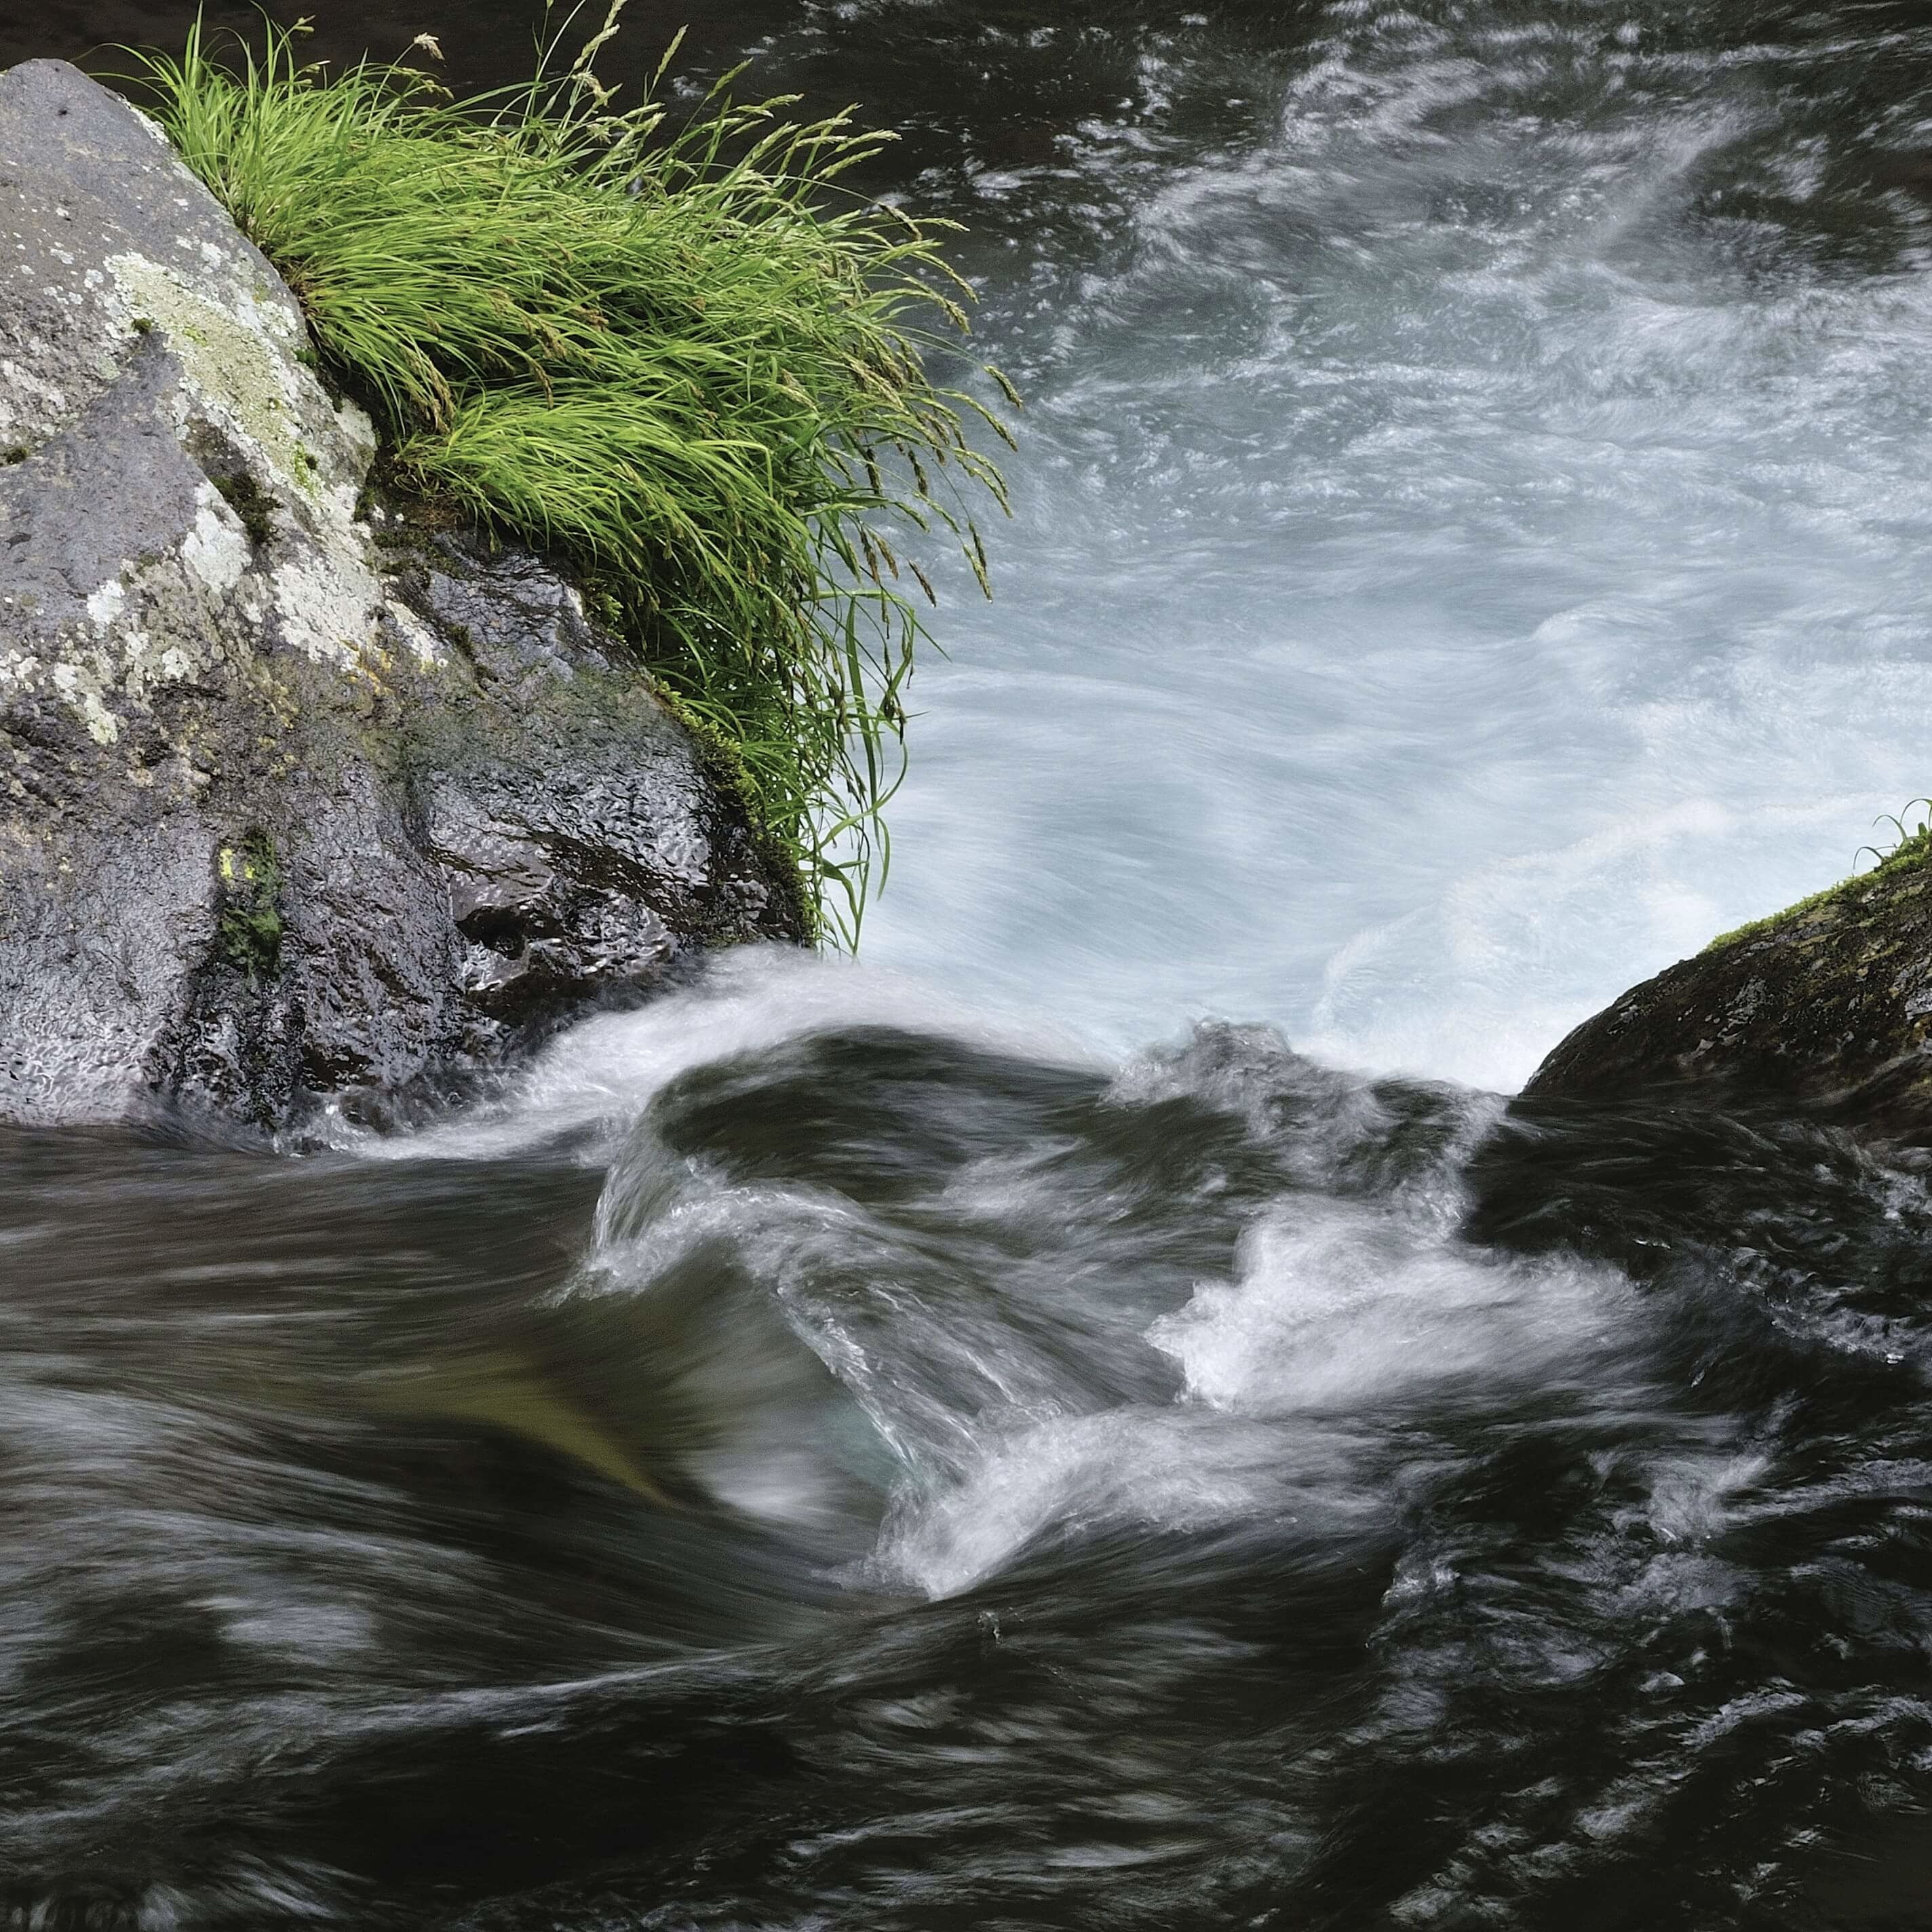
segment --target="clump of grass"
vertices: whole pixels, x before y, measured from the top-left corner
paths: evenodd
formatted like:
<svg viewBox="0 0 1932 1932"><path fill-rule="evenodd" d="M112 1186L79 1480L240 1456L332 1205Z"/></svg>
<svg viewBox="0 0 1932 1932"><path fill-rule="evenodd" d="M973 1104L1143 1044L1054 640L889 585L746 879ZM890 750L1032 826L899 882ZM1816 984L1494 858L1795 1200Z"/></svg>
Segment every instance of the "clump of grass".
<svg viewBox="0 0 1932 1932"><path fill-rule="evenodd" d="M1869 852L1874 858L1873 870L1882 870L1897 864L1916 864L1932 856L1932 798L1917 798L1909 802L1898 814L1882 814L1874 822L1875 826L1889 824L1898 835L1894 844L1882 848L1874 844L1862 847L1855 856L1855 862ZM1917 809L1925 814L1916 824L1907 824L1907 816Z"/></svg>
<svg viewBox="0 0 1932 1932"><path fill-rule="evenodd" d="M934 386L920 352L966 327L940 231L841 186L890 136L857 130L846 115L803 123L784 118L790 98L740 105L722 85L682 127L656 98L670 54L631 106L620 106L594 64L617 27L618 0L575 63L509 91L456 101L414 67L365 63L334 75L298 62L292 35L271 27L264 50L218 61L198 23L180 60L145 54L142 77L176 147L298 295L324 364L377 414L392 482L566 556L592 579L664 688L736 754L760 827L795 856L826 934L850 945L890 856L883 811L904 772L904 688L926 630L912 589L932 600L931 584L881 533L882 519L952 533L985 589L986 552L968 509L976 494L1006 503L998 467L968 442L969 422L1005 430L970 394Z"/></svg>

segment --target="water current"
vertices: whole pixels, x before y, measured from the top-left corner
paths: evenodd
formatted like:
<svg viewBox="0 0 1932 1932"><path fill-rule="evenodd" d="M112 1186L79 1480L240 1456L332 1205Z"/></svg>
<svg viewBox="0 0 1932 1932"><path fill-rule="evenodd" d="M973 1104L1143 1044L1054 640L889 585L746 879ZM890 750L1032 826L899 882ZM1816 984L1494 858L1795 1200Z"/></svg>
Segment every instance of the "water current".
<svg viewBox="0 0 1932 1932"><path fill-rule="evenodd" d="M192 1124L0 1136L0 1925L598 1932L926 1928L1919 1928L1932 1884L1932 1169L1795 1117L1504 1098L1568 1025L1667 959L1845 871L1873 816L1928 787L1919 723L1932 699L1932 23L1920 5L1208 0L1190 12L1125 0L724 0L695 23L688 59L904 128L876 188L964 222L981 343L1030 398L988 606L952 578L865 966L744 952L668 999L579 1026L498 1090L404 1134L351 1130L302 1157L224 1142ZM512 74L531 25L521 5L326 9L315 45L333 58L435 31L463 80ZM0 23L0 59L180 34L172 0L56 0ZM638 0L632 31L658 45L682 8Z"/></svg>

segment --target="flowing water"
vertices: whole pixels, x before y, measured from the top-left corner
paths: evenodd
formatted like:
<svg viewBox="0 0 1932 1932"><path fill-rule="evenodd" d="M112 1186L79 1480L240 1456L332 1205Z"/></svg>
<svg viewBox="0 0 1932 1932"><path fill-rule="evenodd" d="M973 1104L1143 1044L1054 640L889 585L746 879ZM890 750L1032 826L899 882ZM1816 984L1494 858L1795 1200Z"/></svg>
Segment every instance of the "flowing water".
<svg viewBox="0 0 1932 1932"><path fill-rule="evenodd" d="M580 1026L500 1090L411 1132L278 1156L172 1125L0 1138L0 1924L656 1932L1010 1928L1917 1928L1932 1875L1932 1170L1798 1118L1503 1099L1569 1024L1679 952L1844 872L1873 816L1928 787L1918 724L1932 700L1932 25L1919 5L1231 0L1188 13L1128 0L736 0L704 10L689 56L907 129L879 189L967 222L982 344L1030 398L991 606L951 592L865 968L746 952L668 1000ZM69 0L0 27L0 58L179 33L178 5ZM526 10L429 0L377 44L436 31L464 80L512 71ZM328 10L318 50L352 55L375 10ZM638 0L646 40L683 10Z"/></svg>

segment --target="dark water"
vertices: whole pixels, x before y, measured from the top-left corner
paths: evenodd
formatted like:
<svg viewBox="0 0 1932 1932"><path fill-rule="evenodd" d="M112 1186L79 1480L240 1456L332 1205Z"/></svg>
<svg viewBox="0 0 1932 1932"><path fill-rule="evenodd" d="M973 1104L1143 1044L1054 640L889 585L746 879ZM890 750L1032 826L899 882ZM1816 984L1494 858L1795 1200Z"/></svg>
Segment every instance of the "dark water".
<svg viewBox="0 0 1932 1932"><path fill-rule="evenodd" d="M741 0L696 23L692 76L731 65L908 129L880 188L972 223L985 338L1036 397L997 606L952 618L877 950L914 975L738 956L694 992L577 1030L500 1096L410 1136L278 1156L172 1128L0 1136L0 1925L826 1932L826 1928L1919 1928L1932 1906L1932 1201L1924 1164L1777 1112L1523 1105L1444 1078L1336 1072L1262 1024L1184 1023L1205 1010L1263 1016L1330 1059L1509 1086L1576 1014L1714 928L1842 869L1872 812L1923 789L1932 466L1932 29L1921 7L1068 4ZM314 49L336 61L436 32L466 85L515 70L530 10L428 1L410 14L322 9ZM0 59L179 34L182 8L70 3L0 21ZM682 9L638 0L638 40L659 44Z"/></svg>
<svg viewBox="0 0 1932 1932"><path fill-rule="evenodd" d="M417 1138L299 1160L124 1135L14 1136L0 1144L8 1288L0 1370L1 1894L32 1924L560 1927L1862 1926L1922 1924L1932 1779L1932 1202L1920 1180L1803 1125L1676 1114L1520 1109L1450 1088L1329 1073L1262 1030L1220 1026L1119 1069L964 1028L860 975L776 958L739 962L706 990L580 1030L502 1101Z"/></svg>

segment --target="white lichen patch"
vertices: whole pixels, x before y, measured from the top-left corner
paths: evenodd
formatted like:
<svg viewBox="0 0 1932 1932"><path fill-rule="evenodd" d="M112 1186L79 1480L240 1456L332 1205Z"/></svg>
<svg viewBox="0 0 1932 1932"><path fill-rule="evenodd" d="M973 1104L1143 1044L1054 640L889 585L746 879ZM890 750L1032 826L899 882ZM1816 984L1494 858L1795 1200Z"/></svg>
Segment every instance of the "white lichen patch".
<svg viewBox="0 0 1932 1932"><path fill-rule="evenodd" d="M173 550L123 566L122 574L99 586L76 610L75 617L40 632L25 648L0 651L0 692L48 694L67 704L98 743L111 744L118 738L126 712L150 706L161 687L225 676L253 650L258 629L244 614L252 581L247 543L232 514L210 489L182 544Z"/></svg>
<svg viewBox="0 0 1932 1932"><path fill-rule="evenodd" d="M212 430L244 458L251 479L283 512L273 542L258 556L241 520L212 488L202 491L194 526L182 542L182 557L194 580L218 598L238 597L251 622L270 622L284 641L314 659L368 677L379 657L386 616L426 668L441 661L440 646L426 626L388 613L368 527L355 514L361 486L376 450L375 430L361 410L334 406L312 374L296 359L303 336L298 312L277 291L265 288L243 253L203 246L206 275L191 283L185 271L128 253L107 260L131 332L136 315L164 335L184 370L178 433L190 448L200 430Z"/></svg>
<svg viewBox="0 0 1932 1932"><path fill-rule="evenodd" d="M224 596L238 585L250 566L251 554L248 538L239 519L209 484L199 487L196 521L182 544L182 556L190 572L206 589L218 596Z"/></svg>
<svg viewBox="0 0 1932 1932"><path fill-rule="evenodd" d="M148 734L123 724L158 705L170 687L246 688L254 701L284 687L272 660L290 650L344 676L358 712L395 666L440 664L444 652L435 632L390 597L374 534L356 508L377 446L374 428L359 409L335 406L302 356L308 330L296 298L183 170L151 122L141 119L166 158L134 158L125 184L140 205L140 220L66 221L70 197L43 192L37 226L0 236L0 268L18 256L3 293L11 316L0 345L0 453L40 458L8 486L10 582L0 586L0 692L65 705L98 743L145 746ZM122 514L115 454L130 439L128 487L142 494ZM154 428L174 434L181 454L146 441Z"/></svg>
<svg viewBox="0 0 1932 1932"><path fill-rule="evenodd" d="M232 308L189 283L181 272L130 253L110 257L107 262L131 319L137 314L164 332L182 367L191 398L217 428L241 445L268 472L260 479L277 495L290 502L321 494L320 465L332 458L338 468L348 452L338 448L334 414L317 386L313 396L303 394L300 379L308 374L286 354L286 336L271 322L279 306L261 304L246 290Z"/></svg>
<svg viewBox="0 0 1932 1932"><path fill-rule="evenodd" d="M443 649L436 634L404 604L395 599L388 600L384 610L390 622L409 647L420 670L431 670L444 661Z"/></svg>
<svg viewBox="0 0 1932 1932"><path fill-rule="evenodd" d="M285 640L319 662L334 662L346 670L362 670L367 655L375 647L376 621L382 600L380 584L371 571L344 557L312 553L298 555L274 570L270 582L274 607Z"/></svg>
<svg viewBox="0 0 1932 1932"><path fill-rule="evenodd" d="M125 608L125 590L118 578L103 584L88 596L86 606L89 620L98 628L105 628L115 622Z"/></svg>
<svg viewBox="0 0 1932 1932"><path fill-rule="evenodd" d="M118 720L107 710L98 692L83 692L80 702L80 711L87 729L97 742L104 746L117 741L121 728Z"/></svg>
<svg viewBox="0 0 1932 1932"><path fill-rule="evenodd" d="M0 357L0 438L24 443L37 437L44 422L60 418L68 412L68 398L60 388L14 358ZM44 345L34 340L27 346L44 351Z"/></svg>
<svg viewBox="0 0 1932 1932"><path fill-rule="evenodd" d="M70 658L54 665L50 680L56 691L76 710L92 738L104 746L114 742L119 736L120 724L104 704L98 676L90 675L88 668Z"/></svg>

